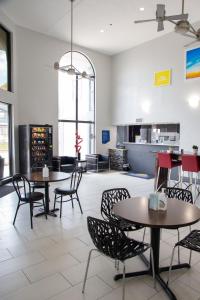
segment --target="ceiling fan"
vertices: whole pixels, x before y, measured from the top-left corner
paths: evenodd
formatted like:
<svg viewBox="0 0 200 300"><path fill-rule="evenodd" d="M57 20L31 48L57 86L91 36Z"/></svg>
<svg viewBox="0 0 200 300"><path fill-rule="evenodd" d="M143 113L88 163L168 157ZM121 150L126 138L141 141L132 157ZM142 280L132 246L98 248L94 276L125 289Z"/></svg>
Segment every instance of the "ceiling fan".
<svg viewBox="0 0 200 300"><path fill-rule="evenodd" d="M173 22L177 20L180 22L186 22L190 23L186 20L188 19L188 14L185 14L184 11L184 0L182 0L182 13L178 15L176 15L166 16L165 4L157 4L156 17L157 18L145 20L136 20L135 22L136 24L139 23L149 22L156 21L158 24L157 32L165 30L164 29L164 21L168 21L176 24L177 26L177 23Z"/></svg>
<svg viewBox="0 0 200 300"><path fill-rule="evenodd" d="M190 42L190 43L185 45L184 47L188 47L195 43L200 42L200 28L196 30L192 27L193 28L193 32L190 31L190 34L187 33L182 35L195 39L194 41Z"/></svg>

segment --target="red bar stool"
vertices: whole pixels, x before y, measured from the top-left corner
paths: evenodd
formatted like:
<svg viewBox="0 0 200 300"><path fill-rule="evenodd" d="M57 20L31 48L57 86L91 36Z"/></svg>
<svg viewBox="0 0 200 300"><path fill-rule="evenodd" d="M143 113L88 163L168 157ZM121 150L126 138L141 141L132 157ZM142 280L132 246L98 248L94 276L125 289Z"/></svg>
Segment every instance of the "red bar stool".
<svg viewBox="0 0 200 300"><path fill-rule="evenodd" d="M184 172L188 172L189 182L189 184L187 188L190 187L192 192L193 178L193 173L196 175L194 179L195 193L195 202L197 197L196 195L196 191L200 192L199 191L197 188L197 178L199 181L200 163L200 157L196 155L188 154L183 154L182 157L182 170L181 183L183 182L184 174Z"/></svg>
<svg viewBox="0 0 200 300"><path fill-rule="evenodd" d="M168 173L167 184L168 188L170 186L171 170L176 167L179 167L182 165L181 161L175 160L173 159L173 155L172 153L160 152L157 154L158 162L158 166L157 183L157 189L158 187L158 182L161 168L168 169ZM180 182L181 174L181 169L179 168L179 180Z"/></svg>

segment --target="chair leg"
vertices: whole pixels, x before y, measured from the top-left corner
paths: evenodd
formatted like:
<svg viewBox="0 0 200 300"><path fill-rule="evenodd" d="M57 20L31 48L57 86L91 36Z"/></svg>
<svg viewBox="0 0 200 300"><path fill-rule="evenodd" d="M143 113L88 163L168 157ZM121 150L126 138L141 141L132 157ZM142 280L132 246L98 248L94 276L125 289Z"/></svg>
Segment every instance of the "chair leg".
<svg viewBox="0 0 200 300"><path fill-rule="evenodd" d="M197 187L197 176L195 176L194 189L194 193L195 201L196 203L197 193L197 189L196 191Z"/></svg>
<svg viewBox="0 0 200 300"><path fill-rule="evenodd" d="M153 249L154 248L150 247L150 254L151 258L152 272L154 283L154 288L156 288L156 279L155 275L154 260Z"/></svg>
<svg viewBox="0 0 200 300"><path fill-rule="evenodd" d="M171 272L173 261L175 250L176 246L174 246L172 253L170 265L168 275L167 285L169 285L170 278Z"/></svg>
<svg viewBox="0 0 200 300"><path fill-rule="evenodd" d="M60 219L62 215L62 204L63 204L62 200L63 196L61 194L60 203Z"/></svg>
<svg viewBox="0 0 200 300"><path fill-rule="evenodd" d="M124 261L123 263L123 280L122 295L122 300L125 300L125 279L126 269Z"/></svg>
<svg viewBox="0 0 200 300"><path fill-rule="evenodd" d="M55 210L56 202L56 194L55 192L54 203L53 210Z"/></svg>
<svg viewBox="0 0 200 300"><path fill-rule="evenodd" d="M30 217L31 225L31 229L33 229L33 219L32 221L33 213L33 205L34 204L30 203Z"/></svg>
<svg viewBox="0 0 200 300"><path fill-rule="evenodd" d="M80 209L82 215L83 213L82 208L80 202L79 197L77 192L76 195L77 199Z"/></svg>
<svg viewBox="0 0 200 300"><path fill-rule="evenodd" d="M13 226L15 224L16 218L20 205L20 201L19 199L17 207L14 218L13 222Z"/></svg>
<svg viewBox="0 0 200 300"><path fill-rule="evenodd" d="M115 268L118 272L119 270L119 260L116 259L115 262Z"/></svg>
<svg viewBox="0 0 200 300"><path fill-rule="evenodd" d="M89 266L92 252L96 250L97 249L91 249L88 256L87 264L84 278L82 290L82 293L84 293L85 289L86 282L88 273Z"/></svg>
<svg viewBox="0 0 200 300"><path fill-rule="evenodd" d="M189 177L190 191L193 192L192 189L192 182L193 184L192 179L192 172L188 172Z"/></svg>
<svg viewBox="0 0 200 300"><path fill-rule="evenodd" d="M181 168L181 176L180 185L181 189L183 186L184 172L182 169L182 166Z"/></svg>
<svg viewBox="0 0 200 300"><path fill-rule="evenodd" d="M181 170L181 166L179 166L178 169L178 177L179 185L180 187L181 179L181 175L182 171ZM182 189L182 186L181 187Z"/></svg>
<svg viewBox="0 0 200 300"><path fill-rule="evenodd" d="M170 185L171 179L170 181L171 175L171 169L168 169L168 173L167 186L170 187Z"/></svg>
<svg viewBox="0 0 200 300"><path fill-rule="evenodd" d="M142 241L144 242L146 232L146 228L145 226L143 234L143 238Z"/></svg>
<svg viewBox="0 0 200 300"><path fill-rule="evenodd" d="M156 182L156 186L155 191L157 191L159 187L158 186L159 179L160 171L160 167L158 167L157 178Z"/></svg>
<svg viewBox="0 0 200 300"><path fill-rule="evenodd" d="M72 205L72 209L74 209L74 204L72 195L70 195Z"/></svg>
<svg viewBox="0 0 200 300"><path fill-rule="evenodd" d="M192 254L192 250L190 250L189 263L190 267L191 266Z"/></svg>
<svg viewBox="0 0 200 300"><path fill-rule="evenodd" d="M178 246L178 262L180 265L180 246ZM180 234L179 229L177 229L178 233L178 243L180 240Z"/></svg>

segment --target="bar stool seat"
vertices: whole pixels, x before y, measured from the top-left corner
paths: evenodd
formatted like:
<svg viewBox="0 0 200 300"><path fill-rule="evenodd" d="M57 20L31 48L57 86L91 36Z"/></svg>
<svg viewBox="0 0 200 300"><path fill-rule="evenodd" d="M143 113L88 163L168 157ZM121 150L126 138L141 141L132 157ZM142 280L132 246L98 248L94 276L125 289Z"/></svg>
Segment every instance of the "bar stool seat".
<svg viewBox="0 0 200 300"><path fill-rule="evenodd" d="M173 155L172 153L160 152L156 155L158 155L158 166L157 183L157 188L158 186L158 182L160 171L161 168L168 169L168 173L167 184L168 188L170 186L171 170L174 168L178 167L178 169L182 164L182 162L178 160L173 159ZM181 171L179 168L179 179L180 181L181 175Z"/></svg>
<svg viewBox="0 0 200 300"><path fill-rule="evenodd" d="M194 179L195 197L195 201L193 202L196 202L197 196L199 194L195 193L198 191L197 184L197 180L199 180L200 164L200 157L194 154L183 154L182 157L182 170L181 183L183 182L184 174L184 172L188 172L189 182L188 188L190 187L192 192L193 180L193 174L195 174L196 175Z"/></svg>

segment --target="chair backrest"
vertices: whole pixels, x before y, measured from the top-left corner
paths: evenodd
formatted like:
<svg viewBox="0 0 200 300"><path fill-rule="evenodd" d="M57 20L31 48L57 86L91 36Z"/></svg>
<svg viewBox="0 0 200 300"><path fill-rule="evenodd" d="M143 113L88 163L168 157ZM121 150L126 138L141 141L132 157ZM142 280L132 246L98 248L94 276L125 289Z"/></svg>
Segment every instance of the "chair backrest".
<svg viewBox="0 0 200 300"><path fill-rule="evenodd" d="M162 168L172 168L172 154L170 153L166 153L162 152L164 153L159 152L157 155L158 155L158 166Z"/></svg>
<svg viewBox="0 0 200 300"><path fill-rule="evenodd" d="M191 191L179 188L176 188L168 187L165 189L165 193L168 198L175 198L179 200L193 204L193 197Z"/></svg>
<svg viewBox="0 0 200 300"><path fill-rule="evenodd" d="M81 181L82 177L82 173L81 169L77 168L76 167L72 173L71 178L70 189L75 190L77 191Z"/></svg>
<svg viewBox="0 0 200 300"><path fill-rule="evenodd" d="M197 155L187 154L183 154L182 157L182 169L183 171L194 172L199 172L200 170L200 160L198 156Z"/></svg>
<svg viewBox="0 0 200 300"><path fill-rule="evenodd" d="M108 222L88 216L87 219L88 230L92 240L95 246L99 251L108 256L112 258L118 258L121 249L120 245L123 245L125 241L127 238L124 232L117 227Z"/></svg>
<svg viewBox="0 0 200 300"><path fill-rule="evenodd" d="M113 189L106 190L102 193L101 210L101 214L104 219L107 220L112 218L113 219L118 219L114 214L112 211L114 204L115 204L125 199L130 198L130 195L127 189L125 188L115 188Z"/></svg>
<svg viewBox="0 0 200 300"><path fill-rule="evenodd" d="M32 193L31 192L30 182L28 180L24 175L19 174L15 174L12 178L12 182L15 190L20 200L21 200L23 196L23 198L28 198L28 194Z"/></svg>

